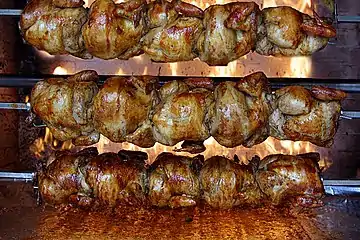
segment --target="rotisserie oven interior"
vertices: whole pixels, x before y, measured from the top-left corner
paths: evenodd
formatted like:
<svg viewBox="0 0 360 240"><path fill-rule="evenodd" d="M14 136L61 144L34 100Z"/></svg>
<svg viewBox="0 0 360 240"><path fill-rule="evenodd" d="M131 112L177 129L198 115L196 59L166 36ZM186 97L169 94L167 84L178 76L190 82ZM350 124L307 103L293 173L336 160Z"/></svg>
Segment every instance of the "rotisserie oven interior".
<svg viewBox="0 0 360 240"><path fill-rule="evenodd" d="M5 239L295 239L358 239L360 223L360 185L359 144L360 92L358 51L359 47L358 28L360 5L354 1L292 0L257 0L253 2L230 1L104 0L2 0L0 5L0 234Z"/></svg>

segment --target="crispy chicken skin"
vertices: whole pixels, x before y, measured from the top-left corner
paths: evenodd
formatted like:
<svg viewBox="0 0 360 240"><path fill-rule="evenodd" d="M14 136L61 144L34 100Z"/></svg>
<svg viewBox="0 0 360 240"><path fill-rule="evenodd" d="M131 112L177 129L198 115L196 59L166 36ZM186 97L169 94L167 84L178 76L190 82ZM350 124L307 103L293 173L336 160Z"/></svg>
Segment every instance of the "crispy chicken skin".
<svg viewBox="0 0 360 240"><path fill-rule="evenodd" d="M90 54L96 57L104 59L110 59L117 58L126 59L141 54L141 49L139 42L140 40L146 30L144 19L142 16L146 1L142 0L132 0L119 4L115 4L113 0L96 0L90 7L89 17L83 28L83 35L86 47Z"/></svg>
<svg viewBox="0 0 360 240"><path fill-rule="evenodd" d="M203 11L195 6L190 4L179 1L168 2L165 0L158 0L149 4L146 16L150 29L150 31L146 34L142 40L143 50L153 61L160 62L174 62L191 60L198 56L194 52L196 43L203 29L203 26L201 18L203 17Z"/></svg>
<svg viewBox="0 0 360 240"><path fill-rule="evenodd" d="M308 55L320 50L326 46L328 41L328 38L335 37L336 31L333 27L325 23L317 16L313 18L290 7L282 6L278 7L266 8L262 10L262 19L258 26L257 33L256 52L263 55L285 56Z"/></svg>
<svg viewBox="0 0 360 240"><path fill-rule="evenodd" d="M86 173L86 181L91 189L94 197L99 201L101 205L107 205L114 207L119 204L132 205L141 205L145 203L145 196L147 176L147 172L145 166L145 159L143 153L139 153L138 157L136 153L129 154L126 152L121 152L120 154L110 153L104 153L95 157L85 166L84 170Z"/></svg>
<svg viewBox="0 0 360 240"><path fill-rule="evenodd" d="M40 117L46 124L56 139L62 141L73 140L74 145L90 145L96 143L99 139L99 134L94 128L92 122L92 116L91 107L93 103L93 97L98 93L98 88L96 83L98 76L95 71L87 70L78 73L66 79L60 78L51 78L37 83L32 90L31 97L31 101L32 111Z"/></svg>
<svg viewBox="0 0 360 240"><path fill-rule="evenodd" d="M172 146L181 141L185 140L201 142L210 137L210 128L209 124L214 112L214 96L212 92L204 88L195 88L191 89L189 85L182 81L172 81L165 84L160 90L161 102L156 107L152 118L153 128L153 134L156 141L166 145Z"/></svg>
<svg viewBox="0 0 360 240"><path fill-rule="evenodd" d="M96 148L89 148L77 153L72 153L65 151L61 152L57 152L54 160L42 171L38 174L39 190L43 199L46 203L53 204L72 203L72 199L83 199L77 203L81 203L91 202L87 196L91 191L85 181L85 177L81 169L84 166L89 162L91 158L96 156L98 153Z"/></svg>
<svg viewBox="0 0 360 240"><path fill-rule="evenodd" d="M222 145L226 147L233 147L241 145L250 147L263 141L268 137L268 120L271 110L271 106L267 96L271 93L270 91L269 84L266 77L263 73L258 72L245 77L240 82L229 82L231 81L220 83L215 90L215 114L212 120L211 135Z"/></svg>
<svg viewBox="0 0 360 240"><path fill-rule="evenodd" d="M155 88L158 82L156 77L142 76L144 77L132 77L128 78L122 77L116 77L110 78L106 81L101 89L94 99L93 109L94 117L94 125L99 132L114 142L122 142L127 141L142 147L152 147L155 143L152 134L152 129L150 121L152 106L157 98Z"/></svg>
<svg viewBox="0 0 360 240"><path fill-rule="evenodd" d="M197 44L197 50L199 53L199 59L212 66L217 65L226 65L230 62L237 59L251 51L255 47L256 35L256 30L259 12L259 8L257 4L253 2L235 2L222 5L212 5L205 10L203 22L205 28L200 37Z"/></svg>
<svg viewBox="0 0 360 240"><path fill-rule="evenodd" d="M320 156L318 153L307 153L309 154L293 155L269 155L259 162L259 165L255 175L259 186L270 200L272 204L277 205L291 203L298 206L305 207L315 207L321 205L321 199L325 194L322 182L320 176L320 171L318 163Z"/></svg>
<svg viewBox="0 0 360 240"><path fill-rule="evenodd" d="M52 0L52 4L58 7L65 8L70 7L74 8L75 7L79 7L83 6L85 2L82 0Z"/></svg>
<svg viewBox="0 0 360 240"><path fill-rule="evenodd" d="M87 19L87 10L79 3L75 3L78 1L68 1L60 0L56 1L48 0L31 0L26 6L20 17L20 29L25 40L30 44L40 50L44 50L53 55L70 54L82 58L92 58L85 48L81 30Z"/></svg>
<svg viewBox="0 0 360 240"><path fill-rule="evenodd" d="M338 90L321 87L314 87L311 91L299 86L290 86L279 89L275 93L276 99L274 103L274 110L270 116L269 122L270 128L270 135L282 140L309 141L319 146L330 147L333 143L333 139L337 129L341 109L340 100L346 97L345 93Z"/></svg>
<svg viewBox="0 0 360 240"><path fill-rule="evenodd" d="M203 198L210 207L228 209L237 206L254 206L258 204L261 198L261 192L255 181L252 166L239 164L224 157L218 156L205 160L205 163L200 172L200 182L203 193Z"/></svg>
<svg viewBox="0 0 360 240"><path fill-rule="evenodd" d="M156 159L154 163L151 165L151 169L149 175L149 193L148 195L150 203L154 206L163 207L168 206L172 208L182 207L195 206L200 198L200 186L198 174L203 162L203 156L197 156L193 158L174 155L170 153L161 153Z"/></svg>

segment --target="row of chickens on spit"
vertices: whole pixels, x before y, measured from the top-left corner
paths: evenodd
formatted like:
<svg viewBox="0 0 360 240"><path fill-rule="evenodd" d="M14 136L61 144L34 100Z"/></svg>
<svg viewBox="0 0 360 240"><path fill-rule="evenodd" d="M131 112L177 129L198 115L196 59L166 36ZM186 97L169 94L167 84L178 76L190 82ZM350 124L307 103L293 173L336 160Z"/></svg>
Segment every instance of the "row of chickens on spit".
<svg viewBox="0 0 360 240"><path fill-rule="evenodd" d="M316 207L322 204L321 199L324 195L324 188L320 176L320 170L318 164L320 158L318 153L311 153L299 155L270 155L261 160L257 157L253 158L248 165L241 164L235 161L219 156L215 156L204 161L204 157L199 155L192 158L168 153L161 153L151 165L146 165L147 153L122 150L118 153L104 153L99 155L96 148L86 148L79 152L73 153L64 151L58 152L38 175L40 193L45 202L53 205L68 204L83 208L95 209L105 207L130 206L146 206L169 207L174 208L195 206L200 203L204 202L214 208L251 207L266 205L285 206L293 208Z"/></svg>
<svg viewBox="0 0 360 240"><path fill-rule="evenodd" d="M97 83L99 77L94 70L85 70L65 79L60 77L47 79L37 83L32 90L31 97L32 112L42 119L57 140L63 141L72 140L75 145L91 145L98 142L101 134L114 142L128 142L144 148L151 147L157 142L169 146L173 146L184 140L181 150L193 153L199 153L205 150L203 142L211 136L222 146L229 147L243 146L248 147L261 143L271 136L281 140L308 141L320 146L327 147L331 146L336 132L341 111L341 100L347 96L344 91L314 85L310 90L300 86L288 86L272 91L267 78L262 72L256 72L237 81L226 81L215 83L209 78L192 78L169 81L160 86L158 78L149 76L114 77L108 78L99 90Z"/></svg>
<svg viewBox="0 0 360 240"><path fill-rule="evenodd" d="M251 51L264 55L284 56L309 55L325 47L329 38L335 37L336 30L317 16L311 17L292 8L283 6L261 9L255 2L234 2L222 5L212 5L203 10L191 4L176 0L169 2L165 0L158 0L148 3L144 0L130 0L116 5L113 0L95 0L89 9L84 8L83 0L31 0L24 9L20 21L20 28L24 39L30 44L53 55L64 54L69 54L86 59L94 57L105 59L127 59L144 53L152 60L158 62L169 62L186 61L198 58L209 65L224 65L245 55Z"/></svg>

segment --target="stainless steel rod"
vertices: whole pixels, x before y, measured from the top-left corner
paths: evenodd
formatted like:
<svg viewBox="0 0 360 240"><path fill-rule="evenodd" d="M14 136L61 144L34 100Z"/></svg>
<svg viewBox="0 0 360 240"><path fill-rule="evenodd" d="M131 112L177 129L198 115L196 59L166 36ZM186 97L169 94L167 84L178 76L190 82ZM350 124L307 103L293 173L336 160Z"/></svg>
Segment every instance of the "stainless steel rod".
<svg viewBox="0 0 360 240"><path fill-rule="evenodd" d="M0 181L33 181L35 174L34 172L10 172L0 171Z"/></svg>
<svg viewBox="0 0 360 240"><path fill-rule="evenodd" d="M21 110L25 110L29 111L31 108L30 103L12 103L0 102L0 109L6 109Z"/></svg>
<svg viewBox="0 0 360 240"><path fill-rule="evenodd" d="M360 23L360 16L337 16L336 18L338 23Z"/></svg>
<svg viewBox="0 0 360 240"><path fill-rule="evenodd" d="M20 9L0 9L0 16L20 16L22 12L22 10Z"/></svg>

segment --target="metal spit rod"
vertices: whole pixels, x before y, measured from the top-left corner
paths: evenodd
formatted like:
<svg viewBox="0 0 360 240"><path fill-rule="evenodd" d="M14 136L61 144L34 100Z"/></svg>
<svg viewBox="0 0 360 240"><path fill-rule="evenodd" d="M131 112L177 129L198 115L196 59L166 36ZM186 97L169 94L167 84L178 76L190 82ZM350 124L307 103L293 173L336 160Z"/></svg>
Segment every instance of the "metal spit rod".
<svg viewBox="0 0 360 240"><path fill-rule="evenodd" d="M34 180L35 174L34 172L10 172L0 171L0 182L3 181L20 181L31 182Z"/></svg>

